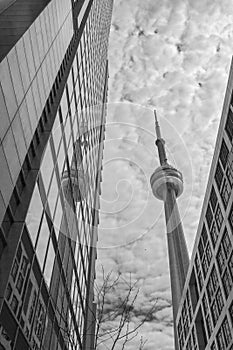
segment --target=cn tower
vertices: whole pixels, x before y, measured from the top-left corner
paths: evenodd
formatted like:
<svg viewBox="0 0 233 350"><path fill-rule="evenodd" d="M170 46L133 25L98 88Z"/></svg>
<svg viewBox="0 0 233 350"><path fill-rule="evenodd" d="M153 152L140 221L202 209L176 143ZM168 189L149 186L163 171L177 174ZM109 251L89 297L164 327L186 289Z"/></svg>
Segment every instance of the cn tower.
<svg viewBox="0 0 233 350"><path fill-rule="evenodd" d="M157 138L155 142L158 150L160 165L153 173L150 179L153 195L164 202L167 234L168 250L172 298L173 314L173 320L175 324L178 309L181 298L184 285L189 264L189 259L188 252L183 230L176 199L183 193L183 178L181 172L176 169L172 166L168 164L165 148L165 142L161 136L160 128L155 111L154 110L155 122L155 126ZM174 326L175 349L178 350L177 334Z"/></svg>

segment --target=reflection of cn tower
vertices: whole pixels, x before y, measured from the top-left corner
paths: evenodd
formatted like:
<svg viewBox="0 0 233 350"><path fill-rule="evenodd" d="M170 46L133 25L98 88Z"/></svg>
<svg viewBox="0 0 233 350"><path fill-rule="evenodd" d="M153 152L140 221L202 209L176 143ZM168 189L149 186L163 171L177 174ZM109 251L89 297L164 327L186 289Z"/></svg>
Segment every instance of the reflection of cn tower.
<svg viewBox="0 0 233 350"><path fill-rule="evenodd" d="M180 302L189 264L189 258L185 239L176 199L176 198L180 196L183 191L183 180L181 172L168 164L165 149L165 142L161 136L160 129L155 111L154 110L157 139L156 144L158 149L160 164L161 166L156 169L152 175L150 180L153 193L156 198L164 201L164 205L166 221L167 234L169 261L172 297L173 313L173 320L175 325L178 308ZM177 334L174 326L175 345L175 349L178 350Z"/></svg>

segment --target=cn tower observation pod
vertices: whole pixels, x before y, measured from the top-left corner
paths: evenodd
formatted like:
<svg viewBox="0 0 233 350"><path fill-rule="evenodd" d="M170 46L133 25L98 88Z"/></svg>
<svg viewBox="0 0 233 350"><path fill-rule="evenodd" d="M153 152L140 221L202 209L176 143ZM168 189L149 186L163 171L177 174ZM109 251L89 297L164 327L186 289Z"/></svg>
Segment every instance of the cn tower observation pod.
<svg viewBox="0 0 233 350"><path fill-rule="evenodd" d="M155 170L151 176L150 180L152 191L155 197L159 199L164 201L166 197L166 193L168 188L173 189L177 198L182 194L183 190L183 177L180 171L176 169L172 166L167 163L163 165L162 165Z"/></svg>

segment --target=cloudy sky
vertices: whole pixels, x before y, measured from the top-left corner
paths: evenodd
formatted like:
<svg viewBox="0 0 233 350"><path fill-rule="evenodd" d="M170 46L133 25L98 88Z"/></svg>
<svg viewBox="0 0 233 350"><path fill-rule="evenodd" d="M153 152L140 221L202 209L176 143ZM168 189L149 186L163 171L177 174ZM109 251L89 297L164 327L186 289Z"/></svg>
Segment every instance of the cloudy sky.
<svg viewBox="0 0 233 350"><path fill-rule="evenodd" d="M109 57L110 65L109 96L102 191L100 228L99 232L97 277L100 281L102 264L106 271L118 271L127 280L130 274L140 289L134 319L135 324L157 299L157 309L151 321L144 324L139 333L146 341L144 350L173 350L171 298L168 266L166 232L164 222L163 204L152 196L149 182L152 172L158 165L157 151L154 144L154 128L153 109L156 107L166 144L170 162L181 170L184 176L185 187L184 192L178 201L190 255L193 246L220 118L233 48L233 4L231 0L115 0L110 39ZM125 349L137 349L139 341L135 339ZM125 291L118 288L119 295Z"/></svg>

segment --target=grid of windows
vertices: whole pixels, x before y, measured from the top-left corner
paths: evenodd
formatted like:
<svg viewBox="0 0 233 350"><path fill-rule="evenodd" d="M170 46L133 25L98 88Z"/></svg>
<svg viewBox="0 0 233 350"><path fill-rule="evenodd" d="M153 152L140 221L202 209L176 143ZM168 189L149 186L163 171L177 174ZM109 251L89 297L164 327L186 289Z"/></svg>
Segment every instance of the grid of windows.
<svg viewBox="0 0 233 350"><path fill-rule="evenodd" d="M112 6L112 0L90 2L86 0L78 17L78 28L82 28L82 33L66 83L64 81L64 73L67 69L73 46L79 35L74 35L67 50L66 42L60 50L66 53L53 84L53 75L42 66L40 90L38 94L36 84L32 93L33 103L28 113L29 119L35 116L34 125L35 133L24 162L2 228L5 234L10 229L15 211L20 202L20 196L26 184L26 178L30 171L43 135L54 113L54 102L57 94L61 94L61 99L51 132L45 149L26 217L23 233L24 240L19 245L11 270L10 277L5 294L5 300L18 322L15 340L12 340L12 349L16 349L20 332L22 331L33 349L47 348L56 349L79 349L82 345L86 313L86 296L88 288L88 273L93 235L93 223L96 218L95 202L98 195L99 170L100 154L102 147L106 107L103 103L106 98L107 60L107 48ZM48 97L40 120L39 117L43 99L35 99L41 94ZM55 54L50 59L51 69L54 73L53 59L58 60ZM67 329L72 330L72 343L67 337ZM66 25L65 29L68 38L69 31ZM62 93L61 84L66 84ZM87 18L85 14L90 10ZM28 105L32 101L28 98ZM59 61L55 65L59 67ZM61 30L60 35L64 34Z"/></svg>
<svg viewBox="0 0 233 350"><path fill-rule="evenodd" d="M178 326L178 337L181 350L187 338L192 320L192 316L193 316L190 299L190 294L188 290L186 296L181 313L181 317ZM192 344L192 340L190 337L189 343L191 342Z"/></svg>
<svg viewBox="0 0 233 350"><path fill-rule="evenodd" d="M223 306L223 302L221 302L222 298L222 294L221 292L220 285L217 273L214 265L207 284L207 289L206 287L207 292L208 300L212 314L213 323L215 327L215 325L222 310Z"/></svg>
<svg viewBox="0 0 233 350"><path fill-rule="evenodd" d="M220 350L224 350L228 349L228 347L231 343L232 339L232 335L227 317L226 317L223 322L217 334L217 339L218 349Z"/></svg>
<svg viewBox="0 0 233 350"><path fill-rule="evenodd" d="M201 271L200 264L199 256L200 255L196 254L195 261L195 266L197 278L198 283L199 291L201 291L203 286L204 281L203 280L202 269Z"/></svg>
<svg viewBox="0 0 233 350"><path fill-rule="evenodd" d="M232 107L230 107L229 110L227 119L225 129L228 136L230 140L231 141L232 141L233 133L233 116Z"/></svg>
<svg viewBox="0 0 233 350"><path fill-rule="evenodd" d="M211 263L212 255L212 251L208 237L208 236L205 224L203 227L198 246L198 253L196 254L195 261L195 269L200 293L202 289L204 284L204 281L206 277ZM210 206L208 210L211 210ZM212 212L211 215L212 217Z"/></svg>
<svg viewBox="0 0 233 350"><path fill-rule="evenodd" d="M233 169L232 171L233 163L233 158L232 151L231 149L230 153L227 145L224 139L222 141L222 145L220 151L219 157L219 161L217 165L215 176L216 183L220 193L224 207L227 208L231 194L232 190L233 182Z"/></svg>
<svg viewBox="0 0 233 350"><path fill-rule="evenodd" d="M222 143L220 150L219 158L224 169L225 169L228 159L229 152L228 148L224 139L223 138Z"/></svg>
<svg viewBox="0 0 233 350"><path fill-rule="evenodd" d="M231 262L233 250L232 249L232 244L227 229L225 229L217 254L216 258L218 263L218 266L222 281L225 293L226 299L231 291L233 283L233 272L231 268Z"/></svg>
<svg viewBox="0 0 233 350"><path fill-rule="evenodd" d="M233 176L233 112L232 103L233 99L231 95L231 103L226 118L226 122L224 127L222 139L216 147L216 152L220 154L214 165L215 169L214 178L212 179L210 195L207 205L201 233L194 256L194 261L187 289L197 281L198 288L193 288L191 296L195 302L194 323L194 329L199 330L198 341L198 349L202 349L207 348L213 350L233 350L233 244L233 206L232 202ZM179 340L180 350L193 349L196 347L192 343L192 332L190 327L185 339L184 325L181 320L186 317L182 314L183 308L183 302L179 308L177 321L177 331ZM232 89L232 79L230 83L230 89Z"/></svg>
<svg viewBox="0 0 233 350"><path fill-rule="evenodd" d="M231 147L231 149L229 153L228 158L226 172L226 176L230 185L231 189L233 186L233 147Z"/></svg>

